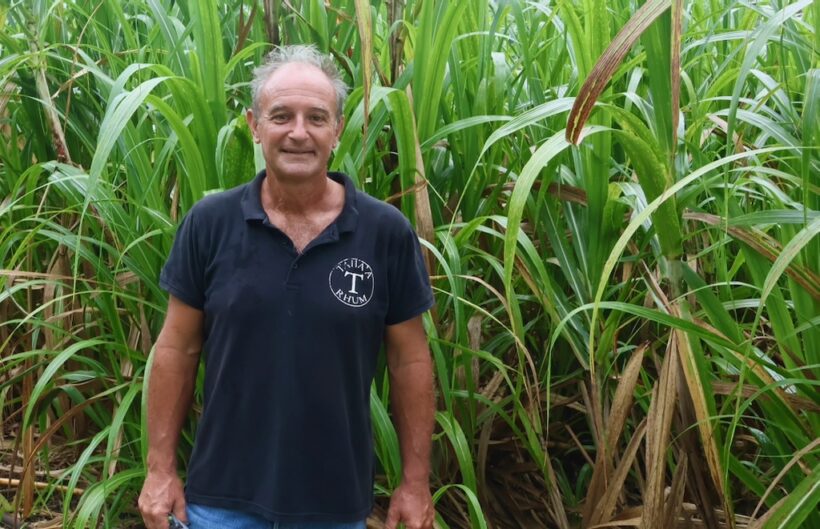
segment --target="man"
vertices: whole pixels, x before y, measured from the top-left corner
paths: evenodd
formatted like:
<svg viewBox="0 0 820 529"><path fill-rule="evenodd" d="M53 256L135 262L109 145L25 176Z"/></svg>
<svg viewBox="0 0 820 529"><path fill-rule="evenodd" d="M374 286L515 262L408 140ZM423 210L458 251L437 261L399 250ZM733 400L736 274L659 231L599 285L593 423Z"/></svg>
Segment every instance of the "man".
<svg viewBox="0 0 820 529"><path fill-rule="evenodd" d="M253 75L253 109L247 112L248 123L264 155L267 167L251 183L201 199L183 220L159 283L170 295L166 319L156 345L148 389L148 469L138 504L148 529L166 529L170 513L195 529L258 528L363 529L372 505L374 463L368 395L379 350L384 344L391 378L391 405L401 447L403 479L391 498L386 525L390 529L403 522L408 529L431 529L434 515L428 479L434 408L431 361L420 315L434 303L417 238L401 212L356 190L347 176L326 171L329 158L341 134L346 89L331 59L306 45L279 48ZM204 404L184 489L177 473L175 454L181 427L189 409L201 349L205 351Z"/></svg>

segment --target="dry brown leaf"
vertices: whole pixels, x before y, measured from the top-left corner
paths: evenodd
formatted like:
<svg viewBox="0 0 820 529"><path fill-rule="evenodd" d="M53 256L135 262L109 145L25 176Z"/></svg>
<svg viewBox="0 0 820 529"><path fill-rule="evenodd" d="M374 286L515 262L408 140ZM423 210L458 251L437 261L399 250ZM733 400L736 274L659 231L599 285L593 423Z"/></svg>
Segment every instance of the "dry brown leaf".
<svg viewBox="0 0 820 529"><path fill-rule="evenodd" d="M663 492L665 483L666 457L670 442L671 429L676 393L676 383L679 366L675 353L680 338L677 333L672 333L662 365L659 379L653 392L653 397L648 414L647 453L646 458L647 476L647 485L644 494L644 509L640 528L645 529L656 529L662 526L664 515L664 502Z"/></svg>
<svg viewBox="0 0 820 529"><path fill-rule="evenodd" d="M714 226L723 227L731 237L744 243L772 263L778 258L782 248L781 244L763 232L759 230L736 226L725 226L724 218L712 214L688 211L684 213L684 219L695 220ZM813 271L792 261L786 268L785 272L790 278L800 285L816 300L820 300L820 275Z"/></svg>
<svg viewBox="0 0 820 529"><path fill-rule="evenodd" d="M595 524L592 526L597 526L603 523L611 521L615 507L630 469L636 457L639 447L645 436L647 424L647 420L643 420L639 424L634 433L610 479L605 485L605 491L600 500L590 514L588 524Z"/></svg>
<svg viewBox="0 0 820 529"><path fill-rule="evenodd" d="M611 410L606 432L608 449L610 454L614 452L628 415L631 410L634 392L640 373L643 357L648 346L646 342L635 350L622 374L612 402Z"/></svg>
<svg viewBox="0 0 820 529"><path fill-rule="evenodd" d="M575 144L579 142L581 132L598 98L629 51L645 30L662 14L670 7L671 0L649 0L640 7L623 27L597 61L580 90L568 118L566 133L566 138L568 142Z"/></svg>
<svg viewBox="0 0 820 529"><path fill-rule="evenodd" d="M679 461L675 469L670 490L666 500L665 515L663 527L676 527L678 520L683 509L683 503L688 465L688 459L685 452L680 452Z"/></svg>
<svg viewBox="0 0 820 529"><path fill-rule="evenodd" d="M737 392L743 397L748 399L754 397L761 399L765 399L769 396L762 393L761 388L754 384L745 381L739 390L737 382L724 382L712 381L712 389L715 395L732 395ZM820 413L820 405L806 398L787 393L781 388L770 388L766 391L776 390L780 399L786 403L792 410L795 414L799 411L814 413Z"/></svg>
<svg viewBox="0 0 820 529"><path fill-rule="evenodd" d="M686 384L680 384L681 398L690 399L693 404L702 446L705 454L712 481L723 504L724 510L729 514L728 518L730 527L734 527L731 514L732 510L727 494L723 487L722 474L719 452L715 439L714 429L705 396L705 389L695 362L694 356L687 333L675 330L673 334L676 344L676 348ZM672 314L677 317L681 317L680 305L676 304L673 308Z"/></svg>
<svg viewBox="0 0 820 529"><path fill-rule="evenodd" d="M608 482L614 465L613 456L627 417L631 409L635 386L637 382L647 344L643 344L634 351L622 374L611 406L606 428L603 434L605 441L599 448L594 468L581 518L588 524L601 522L605 517L593 516L593 511L598 505L603 495L609 488Z"/></svg>

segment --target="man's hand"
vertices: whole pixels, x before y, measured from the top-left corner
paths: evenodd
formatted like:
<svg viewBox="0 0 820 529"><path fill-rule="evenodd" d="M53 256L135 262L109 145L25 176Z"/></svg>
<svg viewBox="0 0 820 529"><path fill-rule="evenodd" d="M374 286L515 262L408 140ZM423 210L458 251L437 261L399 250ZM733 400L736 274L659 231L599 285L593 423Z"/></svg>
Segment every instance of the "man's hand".
<svg viewBox="0 0 820 529"><path fill-rule="evenodd" d="M173 513L182 523L187 523L186 506L182 482L175 472L170 473L153 471L147 474L138 502L138 506L147 529L168 529L168 514Z"/></svg>
<svg viewBox="0 0 820 529"><path fill-rule="evenodd" d="M434 520L434 508L428 482L414 484L402 482L395 490L391 498L386 520L386 529L397 529L399 523L404 523L406 529L432 529Z"/></svg>

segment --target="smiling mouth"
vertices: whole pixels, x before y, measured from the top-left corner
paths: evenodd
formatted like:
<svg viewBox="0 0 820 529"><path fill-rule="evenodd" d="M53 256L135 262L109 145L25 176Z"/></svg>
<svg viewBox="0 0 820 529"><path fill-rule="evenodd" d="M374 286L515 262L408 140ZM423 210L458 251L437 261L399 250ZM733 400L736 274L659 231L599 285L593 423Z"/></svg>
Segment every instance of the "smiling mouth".
<svg viewBox="0 0 820 529"><path fill-rule="evenodd" d="M298 150L282 149L281 151L286 154L297 155L310 155L314 154L314 150Z"/></svg>

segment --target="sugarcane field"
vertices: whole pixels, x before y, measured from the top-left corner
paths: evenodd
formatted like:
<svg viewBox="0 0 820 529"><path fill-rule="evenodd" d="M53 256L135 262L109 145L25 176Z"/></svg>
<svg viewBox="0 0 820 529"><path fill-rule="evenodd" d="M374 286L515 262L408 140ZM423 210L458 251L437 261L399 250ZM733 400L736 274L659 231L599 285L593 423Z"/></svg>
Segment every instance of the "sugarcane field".
<svg viewBox="0 0 820 529"><path fill-rule="evenodd" d="M0 528L17 529L253 529L820 529L820 114L820 2L805 0L0 0Z"/></svg>

